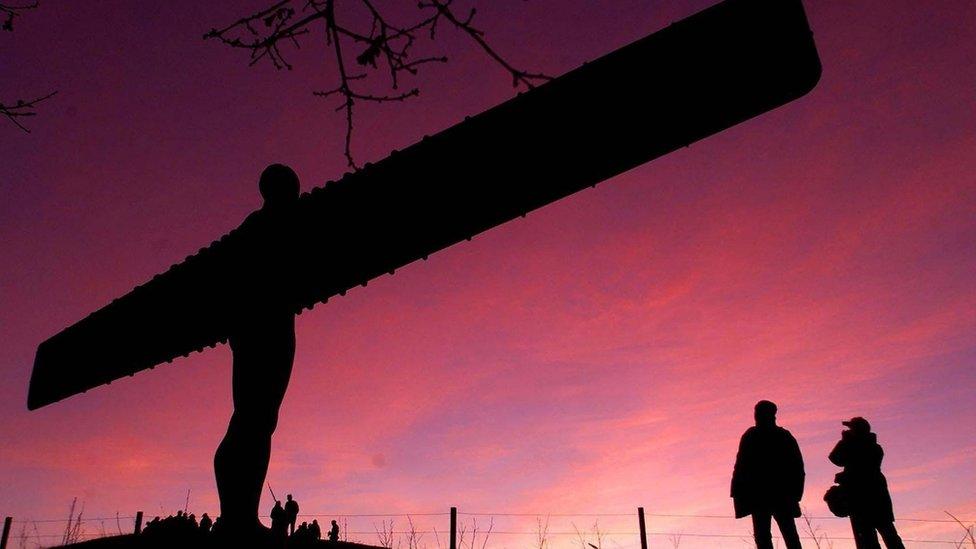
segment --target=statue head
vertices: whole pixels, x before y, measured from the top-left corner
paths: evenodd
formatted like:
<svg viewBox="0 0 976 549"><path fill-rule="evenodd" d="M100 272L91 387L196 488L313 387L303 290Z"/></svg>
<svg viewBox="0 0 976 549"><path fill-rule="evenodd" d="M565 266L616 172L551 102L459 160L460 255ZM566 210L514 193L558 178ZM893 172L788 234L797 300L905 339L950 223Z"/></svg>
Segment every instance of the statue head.
<svg viewBox="0 0 976 549"><path fill-rule="evenodd" d="M265 207L272 207L293 202L298 198L300 190L298 175L289 167L282 164L271 164L262 172L259 182L259 189L264 201Z"/></svg>

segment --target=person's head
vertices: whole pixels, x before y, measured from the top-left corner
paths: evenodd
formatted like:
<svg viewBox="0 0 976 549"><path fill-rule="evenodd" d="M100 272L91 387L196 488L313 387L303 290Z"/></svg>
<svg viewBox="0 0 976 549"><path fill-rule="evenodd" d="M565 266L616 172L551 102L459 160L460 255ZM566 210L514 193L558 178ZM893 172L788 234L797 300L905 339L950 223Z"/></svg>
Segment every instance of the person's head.
<svg viewBox="0 0 976 549"><path fill-rule="evenodd" d="M276 500L275 503L275 507L280 507L281 505L281 504L280 500Z"/></svg>
<svg viewBox="0 0 976 549"><path fill-rule="evenodd" d="M312 523L315 525L318 525L317 519L313 519Z"/></svg>
<svg viewBox="0 0 976 549"><path fill-rule="evenodd" d="M860 434L866 434L871 432L871 427L868 421L862 417L854 417L849 420L841 422L844 426L848 427L850 431Z"/></svg>
<svg viewBox="0 0 976 549"><path fill-rule="evenodd" d="M286 496L288 501L292 501L292 499L293 499L291 494L287 494L287 496Z"/></svg>
<svg viewBox="0 0 976 549"><path fill-rule="evenodd" d="M336 520L332 520L331 523L333 525L337 525L337 524Z"/></svg>
<svg viewBox="0 0 976 549"><path fill-rule="evenodd" d="M770 426L775 425L776 419L777 407L773 402L766 400L760 400L755 406L754 415L757 426Z"/></svg>
<svg viewBox="0 0 976 549"><path fill-rule="evenodd" d="M271 164L262 172L259 182L259 189L264 201L265 207L273 207L292 202L298 198L300 190L300 184L297 174L289 167L282 164Z"/></svg>

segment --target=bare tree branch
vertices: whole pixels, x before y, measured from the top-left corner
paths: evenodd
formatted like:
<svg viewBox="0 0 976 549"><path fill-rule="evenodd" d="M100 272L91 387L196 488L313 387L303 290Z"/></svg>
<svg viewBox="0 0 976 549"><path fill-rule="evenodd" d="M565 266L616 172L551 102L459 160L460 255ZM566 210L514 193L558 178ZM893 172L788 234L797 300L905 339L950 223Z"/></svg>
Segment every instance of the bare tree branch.
<svg viewBox="0 0 976 549"><path fill-rule="evenodd" d="M543 73L532 73L515 68L497 53L484 39L484 32L471 25L472 20L476 13L476 9L472 8L464 21L459 20L449 8L453 0L430 0L426 2L420 1L419 8L433 8L442 16L453 24L458 29L468 34L487 54L507 71L513 77L513 87L525 86L530 89L534 88L537 83L548 81L553 78Z"/></svg>
<svg viewBox="0 0 976 549"><path fill-rule="evenodd" d="M10 4L0 3L0 17L4 18L3 22L0 27L3 31L13 31L13 27L14 19L22 15L22 12L38 8L38 2L35 0L33 3L16 5Z"/></svg>
<svg viewBox="0 0 976 549"><path fill-rule="evenodd" d="M292 65L282 54L282 45L289 43L296 48L300 47L299 37L311 34L316 26L324 27L325 45L334 57L338 84L329 90L312 92L316 96L324 98L339 97L340 103L335 110L344 112L346 125L344 155L349 166L358 169L352 150L354 109L358 102L380 103L401 102L420 94L419 87L400 92L403 75L415 76L422 65L447 62L447 56L439 55L414 58L410 54L423 33L433 42L440 22L445 21L468 36L495 62L511 75L514 87L533 88L536 84L552 79L548 75L517 69L486 42L484 32L473 25L474 9L462 21L451 9L454 0L421 0L417 5L420 15L408 24L394 23L369 0L341 0L342 5L357 9L361 14L358 19L351 13L337 14L337 0L304 0L304 4L297 8L298 0L282 0L264 9L242 18L222 28L213 28L204 35L204 39L213 39L233 48L248 50L251 66L266 58L277 69L291 69ZM389 79L386 93L365 92L365 81L372 71L384 71ZM349 70L353 60L360 68L355 71Z"/></svg>
<svg viewBox="0 0 976 549"><path fill-rule="evenodd" d="M943 511L951 518L966 532L963 537L956 545L957 549L961 549L965 547L967 543L973 548L976 549L976 525L967 525L954 515L947 511Z"/></svg>
<svg viewBox="0 0 976 549"><path fill-rule="evenodd" d="M36 116L35 105L55 95L57 90L46 95L27 100L21 99L16 100L13 105L0 101L0 114L26 133L31 132L19 119L20 118ZM13 25L15 18L20 17L25 11L36 9L39 4L36 0L34 2L16 5L0 3L0 17L4 18L0 27L4 31L13 31Z"/></svg>
<svg viewBox="0 0 976 549"><path fill-rule="evenodd" d="M30 130L17 119L22 118L36 116L35 106L39 103L57 94L57 90L44 96L29 100L17 100L14 105L7 105L0 102L0 116L5 117L19 128L25 132L30 133Z"/></svg>

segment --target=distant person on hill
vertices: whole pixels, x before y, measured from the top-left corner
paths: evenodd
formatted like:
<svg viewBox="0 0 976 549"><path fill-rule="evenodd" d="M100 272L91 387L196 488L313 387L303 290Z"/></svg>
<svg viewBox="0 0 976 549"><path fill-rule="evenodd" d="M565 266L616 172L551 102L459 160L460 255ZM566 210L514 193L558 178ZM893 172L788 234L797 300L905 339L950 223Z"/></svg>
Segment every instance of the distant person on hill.
<svg viewBox="0 0 976 549"><path fill-rule="evenodd" d="M339 527L336 520L331 520L331 528L328 535L329 542L334 542L338 541L339 537Z"/></svg>
<svg viewBox="0 0 976 549"><path fill-rule="evenodd" d="M150 533L154 533L157 531L160 521L160 517L156 516L155 518L148 522L142 530L142 534Z"/></svg>
<svg viewBox="0 0 976 549"><path fill-rule="evenodd" d="M199 526L201 531L205 532L209 532L213 524L212 520L207 513L203 513L202 517L201 517Z"/></svg>
<svg viewBox="0 0 976 549"><path fill-rule="evenodd" d="M312 523L309 527L310 539L317 540L321 539L321 530L320 526L317 521L317 519L313 519Z"/></svg>
<svg viewBox="0 0 976 549"><path fill-rule="evenodd" d="M294 535L296 523L299 512L299 507L298 502L294 500L291 494L287 494L287 500L284 507L287 518L289 529L289 535Z"/></svg>
<svg viewBox="0 0 976 549"><path fill-rule="evenodd" d="M881 549L876 535L880 534L887 549L904 549L904 545L895 528L892 503L885 476L881 473L881 464L884 454L883 450L877 442L877 435L871 432L870 424L863 417L856 417L841 423L849 429L842 431L841 439L830 453L829 458L831 462L845 469L834 477L837 483L844 491L850 511L850 519L857 549Z"/></svg>
<svg viewBox="0 0 976 549"><path fill-rule="evenodd" d="M280 501L276 501L270 515L271 523L271 533L273 538L277 539L287 537L287 515L282 506Z"/></svg>
<svg viewBox="0 0 976 549"><path fill-rule="evenodd" d="M748 429L741 438L734 468L731 487L736 519L752 514L753 532L757 549L773 549L771 530L771 519L775 518L787 549L802 549L794 520L800 516L799 502L803 493L805 477L802 455L795 439L788 430L776 425L777 406L770 401L762 400L756 404L754 412L755 426Z"/></svg>

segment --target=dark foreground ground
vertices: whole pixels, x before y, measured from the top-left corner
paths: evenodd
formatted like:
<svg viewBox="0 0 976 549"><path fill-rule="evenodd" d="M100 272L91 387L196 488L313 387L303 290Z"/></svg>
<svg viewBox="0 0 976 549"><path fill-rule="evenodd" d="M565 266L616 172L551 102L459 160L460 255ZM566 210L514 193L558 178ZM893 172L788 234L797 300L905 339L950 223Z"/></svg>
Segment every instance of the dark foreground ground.
<svg viewBox="0 0 976 549"><path fill-rule="evenodd" d="M165 548L190 549L292 549L385 549L374 546L350 542L304 541L297 543L285 541L274 542L256 539L231 544L217 539L181 538L177 536L157 537L151 537L133 534L120 536L106 537L58 547L77 549L161 549Z"/></svg>

